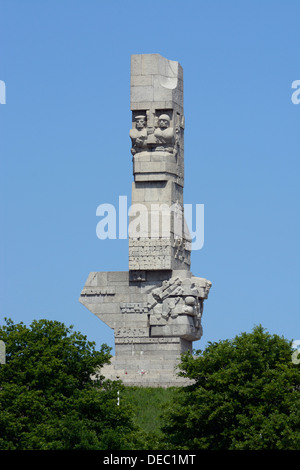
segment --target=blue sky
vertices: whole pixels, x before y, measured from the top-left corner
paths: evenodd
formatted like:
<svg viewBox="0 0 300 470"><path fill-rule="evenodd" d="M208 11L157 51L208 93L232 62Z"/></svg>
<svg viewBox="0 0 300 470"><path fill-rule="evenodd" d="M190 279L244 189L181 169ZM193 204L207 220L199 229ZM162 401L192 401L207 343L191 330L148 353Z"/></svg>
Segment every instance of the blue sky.
<svg viewBox="0 0 300 470"><path fill-rule="evenodd" d="M179 61L184 70L185 108L185 178L184 203L205 205L205 243L201 250L192 252L192 273L211 280L213 284L203 315L204 337L193 346L202 349L210 341L230 338L261 323L269 332L300 340L299 287L299 192L300 106L292 103L292 82L299 79L300 5L298 0L279 1L193 0L155 0L151 2L111 0L50 0L1 0L0 77L6 83L6 105L0 105L1 198L0 269L1 282L0 321L6 316L29 325L33 319L46 318L71 324L99 346L104 342L113 347L113 332L77 301L90 271L126 271L128 267L128 240L99 240L96 235L96 208L103 203L117 204L120 195L131 197L132 171L129 132L131 124L130 101L130 54L158 53L169 59Z"/></svg>

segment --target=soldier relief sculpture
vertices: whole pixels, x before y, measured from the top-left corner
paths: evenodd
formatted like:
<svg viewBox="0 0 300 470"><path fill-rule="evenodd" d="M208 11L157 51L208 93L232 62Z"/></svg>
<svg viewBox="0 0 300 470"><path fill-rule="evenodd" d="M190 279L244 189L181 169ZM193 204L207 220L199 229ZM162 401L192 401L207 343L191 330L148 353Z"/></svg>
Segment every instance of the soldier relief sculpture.
<svg viewBox="0 0 300 470"><path fill-rule="evenodd" d="M174 130L170 117L167 113L163 113L156 117L154 127L147 126L147 119L146 115L139 115L135 116L134 126L130 131L130 136L132 143L132 148L131 150L132 156L142 152L166 152L171 154L176 157L178 151L179 141L180 127L178 123Z"/></svg>
<svg viewBox="0 0 300 470"><path fill-rule="evenodd" d="M137 153L141 152L147 148L147 126L146 117L143 115L138 115L135 119L135 128L131 129L130 131L130 135L132 142L132 147L131 152L133 156Z"/></svg>

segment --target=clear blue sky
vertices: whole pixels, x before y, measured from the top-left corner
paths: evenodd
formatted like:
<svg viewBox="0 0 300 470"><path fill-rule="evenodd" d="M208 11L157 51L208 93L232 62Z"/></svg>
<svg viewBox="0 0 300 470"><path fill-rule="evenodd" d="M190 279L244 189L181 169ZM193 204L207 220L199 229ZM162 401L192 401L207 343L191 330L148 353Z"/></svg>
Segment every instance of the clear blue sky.
<svg viewBox="0 0 300 470"><path fill-rule="evenodd" d="M1 281L0 322L6 316L29 325L33 319L47 318L71 324L98 345L106 343L113 347L113 332L77 301L90 271L126 271L128 267L128 240L100 241L96 235L96 207L103 203L117 204L119 195L131 196L132 170L129 133L131 124L130 101L130 54L158 53L169 59L179 61L184 70L186 132L185 137L185 180L184 203L205 205L205 241L203 249L192 253L192 271L194 275L208 278L214 284L205 305L203 320L204 336L194 346L201 349L210 341L231 338L243 331L251 331L254 325L261 324L271 333L282 335L289 339L300 339L299 284L299 198L300 106L292 103L292 81L299 80L300 6L299 0L209 0L154 0L150 2L107 0L0 0L1 25L0 78L6 85L6 105L0 105L1 196L0 269Z"/></svg>

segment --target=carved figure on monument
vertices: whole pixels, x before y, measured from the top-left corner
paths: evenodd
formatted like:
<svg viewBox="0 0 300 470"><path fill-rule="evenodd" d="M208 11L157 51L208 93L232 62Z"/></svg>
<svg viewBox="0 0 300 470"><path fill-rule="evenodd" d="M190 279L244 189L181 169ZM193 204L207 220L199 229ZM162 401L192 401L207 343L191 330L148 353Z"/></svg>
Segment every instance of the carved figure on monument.
<svg viewBox="0 0 300 470"><path fill-rule="evenodd" d="M174 131L173 127L170 127L170 117L166 114L161 114L158 119L158 127L154 130L154 135L156 138L156 143L160 144L154 149L157 151L166 151L172 153L174 149L174 145L175 141Z"/></svg>
<svg viewBox="0 0 300 470"><path fill-rule="evenodd" d="M135 128L131 129L130 132L130 136L132 143L132 147L131 151L133 155L146 149L147 145L147 132L146 128L147 124L146 117L143 115L139 115L135 117Z"/></svg>

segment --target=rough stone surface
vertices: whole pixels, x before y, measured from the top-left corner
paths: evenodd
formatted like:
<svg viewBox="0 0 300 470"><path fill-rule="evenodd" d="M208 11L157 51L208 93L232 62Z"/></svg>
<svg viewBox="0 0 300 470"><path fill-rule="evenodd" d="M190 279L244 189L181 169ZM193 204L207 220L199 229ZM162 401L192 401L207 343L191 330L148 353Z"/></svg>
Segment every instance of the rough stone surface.
<svg viewBox="0 0 300 470"><path fill-rule="evenodd" d="M143 54L131 56L131 97L132 127L129 134L133 164L132 204L129 219L129 270L125 272L91 272L80 295L80 302L105 323L114 329L115 343L115 356L110 364L103 368L102 373L108 378L114 379L119 378L127 385L154 386L168 386L185 385L189 382L175 373L182 352L192 351L192 342L200 339L202 335L201 319L204 301L207 297L212 283L204 278L194 277L190 270L190 260L191 246L183 211L184 155L183 74L182 68L178 62L168 60L157 54Z"/></svg>

